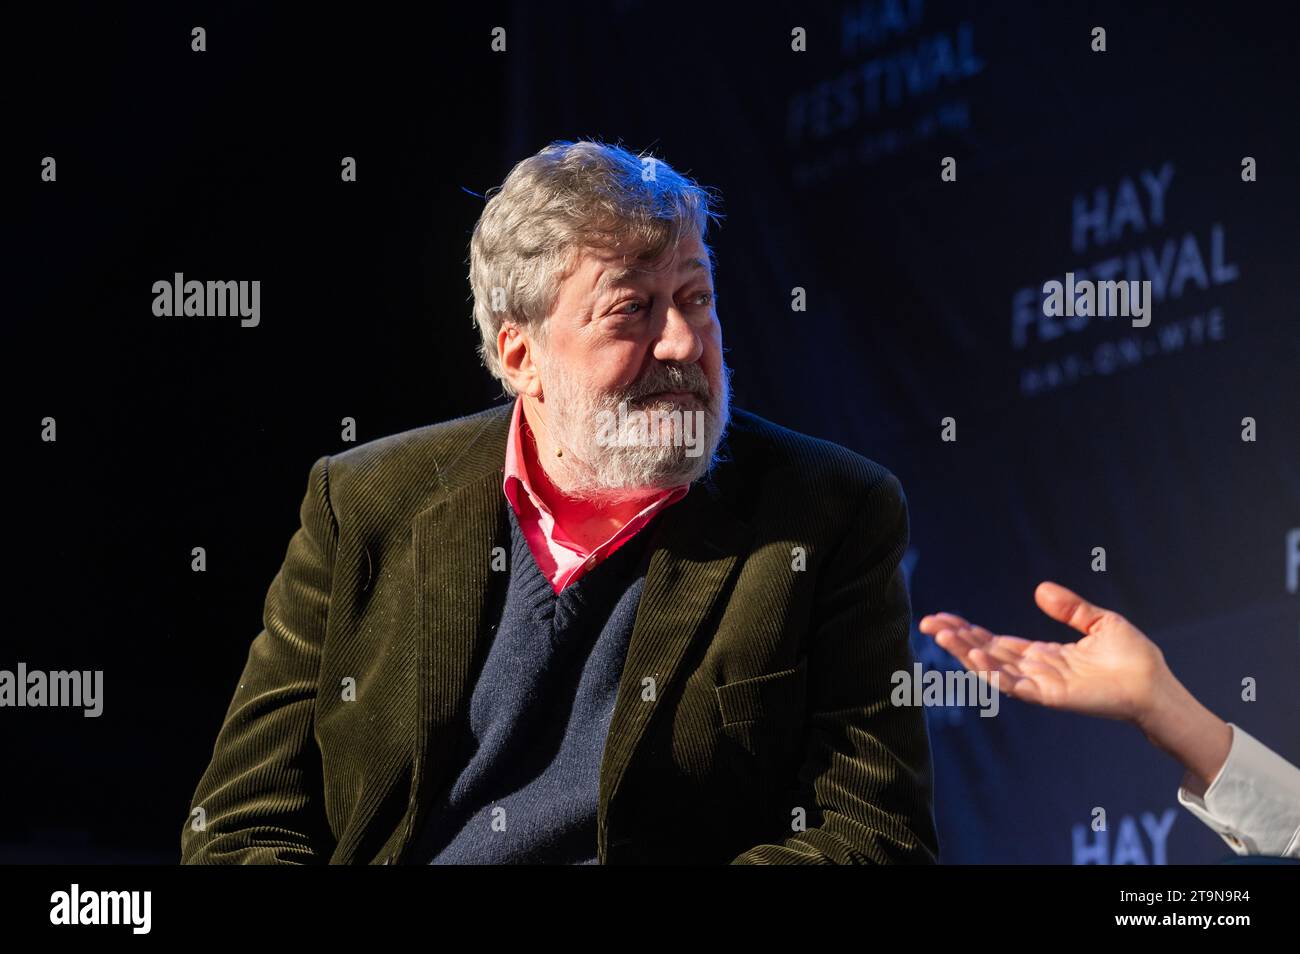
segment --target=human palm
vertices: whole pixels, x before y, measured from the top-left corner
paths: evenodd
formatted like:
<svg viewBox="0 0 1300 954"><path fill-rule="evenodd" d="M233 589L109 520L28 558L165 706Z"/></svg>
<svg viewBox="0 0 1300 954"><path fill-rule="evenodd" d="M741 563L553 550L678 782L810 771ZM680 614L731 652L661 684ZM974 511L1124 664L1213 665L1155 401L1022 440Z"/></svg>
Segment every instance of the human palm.
<svg viewBox="0 0 1300 954"><path fill-rule="evenodd" d="M1035 601L1045 614L1083 634L1082 638L1072 643L1033 641L1009 635L997 635L954 614L943 612L923 617L919 628L956 657L968 669L988 678L996 672L998 688L1013 698L1071 712L1115 719L1136 719L1145 708L1166 666L1159 648L1120 614L1095 606L1059 584L1044 582L1035 590Z"/></svg>

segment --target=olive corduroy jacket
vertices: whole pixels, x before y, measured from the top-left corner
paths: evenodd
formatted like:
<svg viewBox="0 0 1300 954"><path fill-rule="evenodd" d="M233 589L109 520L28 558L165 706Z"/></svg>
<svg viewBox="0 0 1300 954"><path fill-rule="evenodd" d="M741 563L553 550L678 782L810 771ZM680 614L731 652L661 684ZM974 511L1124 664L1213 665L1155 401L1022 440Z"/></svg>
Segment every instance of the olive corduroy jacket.
<svg viewBox="0 0 1300 954"><path fill-rule="evenodd" d="M910 604L900 566L909 535L906 501L896 477L865 457L734 408L717 465L650 526L652 552L600 767L596 853L603 864L826 863L929 863L937 860L928 736L921 708L891 705L892 675L910 669ZM423 813L463 766L471 745L466 708L493 634L490 592L501 580L499 547L510 547L502 483L510 404L398 434L319 459L312 465L298 528L266 597L264 616L182 830L182 863L386 864L407 862Z"/></svg>

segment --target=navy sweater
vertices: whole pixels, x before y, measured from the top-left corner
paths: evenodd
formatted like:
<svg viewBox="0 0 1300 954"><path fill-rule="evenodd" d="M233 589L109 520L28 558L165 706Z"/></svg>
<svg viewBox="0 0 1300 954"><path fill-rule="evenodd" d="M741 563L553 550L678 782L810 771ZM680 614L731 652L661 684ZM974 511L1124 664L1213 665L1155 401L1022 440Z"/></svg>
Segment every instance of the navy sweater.
<svg viewBox="0 0 1300 954"><path fill-rule="evenodd" d="M509 577L490 650L470 699L469 726L473 741L465 763L431 809L419 840L421 855L433 864L596 864L596 823L600 765L629 640L644 583L655 520L557 595L534 559L511 506L506 504L511 526Z"/></svg>

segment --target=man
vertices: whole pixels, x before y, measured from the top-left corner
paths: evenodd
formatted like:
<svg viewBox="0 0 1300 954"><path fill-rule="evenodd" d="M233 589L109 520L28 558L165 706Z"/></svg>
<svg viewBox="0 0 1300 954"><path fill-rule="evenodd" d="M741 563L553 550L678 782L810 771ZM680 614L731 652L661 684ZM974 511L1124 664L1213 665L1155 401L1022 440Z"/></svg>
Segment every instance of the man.
<svg viewBox="0 0 1300 954"><path fill-rule="evenodd" d="M1181 804L1219 835L1236 854L1300 858L1300 770L1233 723L1225 722L1204 706L1172 673L1157 645L1120 614L1095 606L1061 585L1045 580L1035 591L1036 603L1045 614L1085 635L1078 642L1062 644L995 634L947 611L922 617L919 628L970 670L992 679L1003 693L1026 702L1084 715L1128 721L1140 729L1153 746L1173 756L1186 770L1177 794Z"/></svg>
<svg viewBox="0 0 1300 954"><path fill-rule="evenodd" d="M472 237L470 277L483 360L515 402L317 459L284 564L267 594L265 617L182 832L184 863L925 863L937 860L928 741L921 711L890 706L891 673L910 668L909 601L899 566L909 536L905 498L894 475L864 457L731 408L707 234L712 195L662 162L597 142L557 142L517 165L486 205Z"/></svg>

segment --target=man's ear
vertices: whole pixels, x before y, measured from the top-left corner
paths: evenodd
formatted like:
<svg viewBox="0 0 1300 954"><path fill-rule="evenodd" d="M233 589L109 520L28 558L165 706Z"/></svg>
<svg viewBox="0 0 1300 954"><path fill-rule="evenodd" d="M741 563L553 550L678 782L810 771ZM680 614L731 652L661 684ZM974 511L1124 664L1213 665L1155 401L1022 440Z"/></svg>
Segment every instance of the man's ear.
<svg viewBox="0 0 1300 954"><path fill-rule="evenodd" d="M502 372L516 393L536 398L541 394L541 384L539 370L534 360L535 343L527 330L509 321L504 321L497 337L498 357Z"/></svg>

